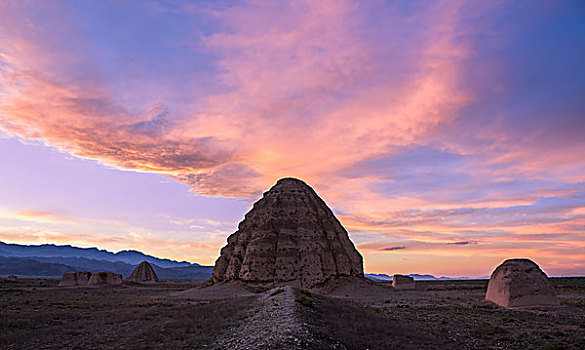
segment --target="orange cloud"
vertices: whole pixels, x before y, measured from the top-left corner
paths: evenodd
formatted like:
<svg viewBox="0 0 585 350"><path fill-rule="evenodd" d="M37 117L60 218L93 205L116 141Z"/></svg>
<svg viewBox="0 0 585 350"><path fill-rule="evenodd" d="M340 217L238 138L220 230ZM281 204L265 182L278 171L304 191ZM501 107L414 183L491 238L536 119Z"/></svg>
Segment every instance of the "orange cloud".
<svg viewBox="0 0 585 350"><path fill-rule="evenodd" d="M191 89L178 89L183 77L175 77L164 84L154 78L133 80L122 71L118 79L107 79L108 67L90 56L89 44L72 21L62 18L59 4L51 3L44 8L53 20L50 32L22 18L27 4L0 3L0 131L26 139L38 140L79 157L94 159L115 168L163 174L191 186L197 194L254 198L282 176L298 176L308 181L336 210L367 256L381 266L384 256L429 252L440 256L476 252L489 255L490 263L505 254L535 255L552 259L554 255L579 252L562 244L581 248L583 206L575 205L583 179L583 163L578 140L565 147L563 135L580 125L566 124L560 131L508 132L499 123L499 112L487 115L496 121L486 127L482 118L474 125L474 113L464 119L458 114L477 99L476 86L465 80L465 65L474 54L469 41L469 11L478 18L486 5L467 6L454 1L436 2L402 15L398 6L380 9L381 4L350 1L309 1L279 4L257 1L211 9L189 4L185 14L203 13L218 25L208 33L185 33L182 45L213 58L213 65ZM381 170L349 173L367 162L399 155L405 148L429 146L464 159L463 164L432 170L433 156L422 161L424 170L402 175L395 163ZM442 187L439 180L431 187L424 179L445 173L461 179ZM48 213L20 212L20 218L50 221L63 220ZM560 204L537 213L541 201L572 197L573 204ZM383 183L394 184L399 190L414 189L416 193L389 193L376 187ZM153 236L132 243L149 249L163 244ZM530 191L514 191L514 182L538 181ZM221 244L213 240L200 249L210 263L209 250ZM152 16L181 11L150 6ZM421 178L418 184L401 184L401 177ZM169 247L189 246L184 240L167 241ZM550 178L567 185L552 189ZM541 136L549 132L555 135L543 143ZM572 140L583 136L575 131ZM169 249L164 254L180 254ZM475 242L469 245L452 243Z"/></svg>
<svg viewBox="0 0 585 350"><path fill-rule="evenodd" d="M15 212L10 215L12 217L21 220L26 220L42 222L55 223L74 223L76 220L59 214L46 211L36 210L23 210L21 211Z"/></svg>
<svg viewBox="0 0 585 350"><path fill-rule="evenodd" d="M60 226L52 228L47 228L45 219L47 215L41 215L42 221L36 220L37 213L28 213L35 217L34 221L26 225L18 224L13 224L0 217L0 241L22 244L43 244L47 243L68 244L81 247L97 247L114 251L135 249L151 255L195 262L202 264L214 264L217 253L223 244L227 232L218 233L205 227L194 228L186 232L165 231L164 233L140 227L130 226L121 222L98 220L60 222ZM195 234L198 237L196 243L192 238Z"/></svg>
<svg viewBox="0 0 585 350"><path fill-rule="evenodd" d="M219 55L220 79L228 92L202 96L196 105L181 109L185 115L178 118L171 109L143 107L144 113L136 113L119 103L106 87L91 79L65 79L50 72L55 64L42 42L30 41L20 44L22 37L9 36L1 78L6 91L0 97L0 127L7 132L27 138L38 139L80 157L91 158L119 168L167 174L191 185L195 191L205 194L231 196L256 194L279 177L292 174L317 182L350 165L372 156L385 153L393 146L408 144L442 121L452 118L455 111L467 101L467 96L456 88L458 77L457 62L465 57L465 49L455 43L457 6L440 6L428 9L417 18L430 29L414 34L413 40L423 47L415 53L400 53L396 47L383 48L378 41L365 41L355 33L367 19L355 3L337 1L288 5L283 9L268 5L238 6L213 14L232 29L229 34L222 32L211 35L203 41L207 49ZM391 82L392 76L402 68L413 72ZM331 99L330 95L347 91L349 96L340 100ZM30 57L44 56L43 65L36 65ZM386 60L393 56L403 61L393 61L395 67L388 66ZM375 39L386 42L393 36ZM91 77L92 67L86 67Z"/></svg>

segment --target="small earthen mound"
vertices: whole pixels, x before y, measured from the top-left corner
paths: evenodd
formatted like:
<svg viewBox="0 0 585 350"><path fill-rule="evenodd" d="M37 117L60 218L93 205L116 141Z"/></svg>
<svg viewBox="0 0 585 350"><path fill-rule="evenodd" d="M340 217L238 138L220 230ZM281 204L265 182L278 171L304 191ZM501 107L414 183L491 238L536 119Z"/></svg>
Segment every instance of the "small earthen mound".
<svg viewBox="0 0 585 350"><path fill-rule="evenodd" d="M82 286L87 285L90 278L92 274L86 271L78 271L74 273L65 273L62 277L59 286L69 287Z"/></svg>
<svg viewBox="0 0 585 350"><path fill-rule="evenodd" d="M89 280L87 284L88 285L114 284L120 284L123 282L122 275L110 272L98 272L100 273L93 274Z"/></svg>
<svg viewBox="0 0 585 350"><path fill-rule="evenodd" d="M147 261L143 261L136 267L131 276L127 278L126 282L145 283L158 283L158 278L153 268Z"/></svg>
<svg viewBox="0 0 585 350"><path fill-rule="evenodd" d="M59 286L68 287L77 286L76 275L75 273L64 273L59 283Z"/></svg>
<svg viewBox="0 0 585 350"><path fill-rule="evenodd" d="M495 269L490 278L485 299L493 302L501 306L510 308L515 307L535 306L560 305L554 289L545 273L541 270L537 264L528 259L508 259Z"/></svg>
<svg viewBox="0 0 585 350"><path fill-rule="evenodd" d="M301 180L290 178L280 180L253 205L253 209L246 214L237 231L228 237L226 246L222 248L213 270L213 281L218 282L238 280L251 284L263 285L269 288L285 284L303 288L315 288L333 279L344 277L363 277L363 264L361 256L348 236L347 232L326 204L313 189Z"/></svg>
<svg viewBox="0 0 585 350"><path fill-rule="evenodd" d="M404 275L396 274L393 276L392 287L398 289L415 289L415 282L413 277L408 276Z"/></svg>
<svg viewBox="0 0 585 350"><path fill-rule="evenodd" d="M19 278L17 276L13 275L9 275L8 277L7 275L7 280L11 281L15 281Z"/></svg>

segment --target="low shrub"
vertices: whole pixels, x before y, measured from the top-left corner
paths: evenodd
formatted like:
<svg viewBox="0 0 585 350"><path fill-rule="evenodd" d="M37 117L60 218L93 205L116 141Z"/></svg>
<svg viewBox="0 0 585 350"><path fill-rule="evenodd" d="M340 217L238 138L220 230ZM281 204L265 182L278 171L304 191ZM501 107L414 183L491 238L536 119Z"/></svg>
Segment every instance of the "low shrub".
<svg viewBox="0 0 585 350"><path fill-rule="evenodd" d="M304 296L299 296L294 299L295 303L296 302L307 307L314 308L314 304L312 299L308 297Z"/></svg>

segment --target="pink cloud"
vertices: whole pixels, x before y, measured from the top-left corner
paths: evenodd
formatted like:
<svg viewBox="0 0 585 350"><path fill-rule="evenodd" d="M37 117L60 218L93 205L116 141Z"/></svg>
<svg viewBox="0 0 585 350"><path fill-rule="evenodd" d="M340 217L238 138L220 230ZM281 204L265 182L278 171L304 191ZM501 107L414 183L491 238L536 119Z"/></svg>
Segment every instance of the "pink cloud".
<svg viewBox="0 0 585 350"><path fill-rule="evenodd" d="M118 80L105 78L120 67L110 67L91 56L93 42L87 39L57 3L43 4L51 19L45 28L26 17L31 3L4 2L0 8L0 130L22 138L38 140L79 157L95 159L111 167L164 174L188 185L199 194L254 198L282 176L303 177L333 206L343 212L339 217L351 231L371 233L378 236L421 241L421 251L432 246L439 254L458 254L463 249L512 254L521 242L527 253L534 254L548 239L521 235L567 233L567 243L578 241L568 233L581 222L582 208L572 206L554 212L564 220L551 222L533 216L510 219L490 210L536 205L542 198L571 197L576 190L563 188L520 193L499 189L462 201L457 193L479 191L504 181L553 179L570 183L584 181L580 121L549 129L510 131L504 117L492 114L473 123L474 115L463 119L459 113L474 102L486 83L467 82L464 67L474 53L468 37L475 29L468 23L492 5L469 6L452 1L438 2L401 14L400 6L350 1L312 1L288 3L253 1L219 8L148 6L150 16L206 14L218 26L208 33L188 32L180 45L213 58L212 69L203 73L184 72L201 79L189 89L176 75L163 83L149 76L129 79L122 71ZM469 176L465 183L416 195L399 194L390 196L375 188L378 183L396 181L391 169L384 174L365 171L365 175L349 176L346 170L373 159L393 157L404 147L428 145L465 157L465 163L449 173ZM375 241L360 242L360 246L382 255L379 248L401 246ZM497 64L492 62L482 75L499 74ZM400 254L416 251L414 246L405 244ZM468 241L478 242L472 246L451 243ZM495 90L504 88L487 78ZM484 244L492 240L501 246Z"/></svg>
<svg viewBox="0 0 585 350"><path fill-rule="evenodd" d="M37 138L81 157L97 159L111 166L171 175L193 186L199 193L232 196L250 195L268 186L278 177L292 174L314 181L330 176L340 169L371 156L387 152L394 146L407 144L453 114L468 99L462 91L457 90L457 62L465 57L465 49L452 40L456 34L457 6L439 6L428 9L411 20L423 23L429 28L410 35L415 43L416 51L391 44L406 33L399 25L381 27L385 35L360 32L359 28L368 20L366 12L374 10L351 2L308 2L274 7L260 3L230 8L213 14L231 30L213 34L204 40L205 48L219 56L220 78L225 87L225 92L204 96L178 119L171 110L161 117L156 113L135 113L125 106L98 80L80 80L64 71L62 77L53 74L57 58L45 54L52 48L29 37L26 45L9 45L4 55L5 62L10 62L1 73L8 90L0 100L1 126L5 131L27 138ZM34 64L30 56L42 56L43 65ZM23 38L16 36L9 39L10 44ZM25 49L9 49L17 46Z"/></svg>
<svg viewBox="0 0 585 350"><path fill-rule="evenodd" d="M17 219L24 220L28 220L44 222L65 223L72 223L76 221L76 220L60 214L46 211L38 210L22 210L12 214L11 216Z"/></svg>

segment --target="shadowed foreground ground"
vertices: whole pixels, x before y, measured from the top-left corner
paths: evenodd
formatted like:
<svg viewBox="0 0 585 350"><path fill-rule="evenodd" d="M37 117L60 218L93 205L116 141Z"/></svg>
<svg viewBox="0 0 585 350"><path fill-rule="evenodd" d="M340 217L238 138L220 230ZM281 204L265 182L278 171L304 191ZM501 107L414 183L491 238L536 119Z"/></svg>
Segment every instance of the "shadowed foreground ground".
<svg viewBox="0 0 585 350"><path fill-rule="evenodd" d="M69 348L102 349L126 348L137 349L167 348L252 349L422 349L584 349L585 343L585 279L558 279L553 281L563 306L556 309L506 310L482 301L488 281L445 281L419 282L416 291L395 291L383 285L340 285L327 297L288 288L276 288L265 293L255 294L233 285L223 285L203 290L193 289L193 285L185 283L162 283L150 286L129 285L95 288L58 288L56 280L31 279L14 281L0 280L0 349L56 349Z"/></svg>

